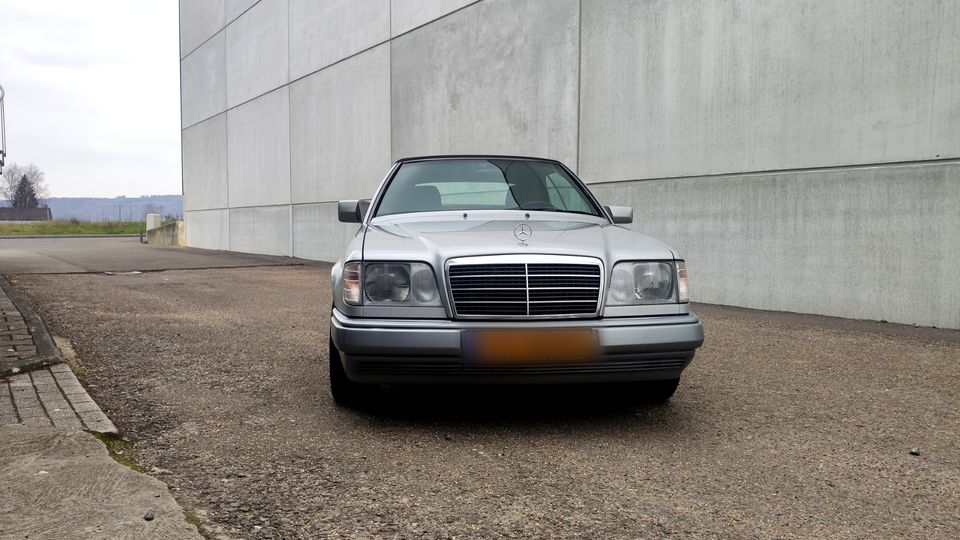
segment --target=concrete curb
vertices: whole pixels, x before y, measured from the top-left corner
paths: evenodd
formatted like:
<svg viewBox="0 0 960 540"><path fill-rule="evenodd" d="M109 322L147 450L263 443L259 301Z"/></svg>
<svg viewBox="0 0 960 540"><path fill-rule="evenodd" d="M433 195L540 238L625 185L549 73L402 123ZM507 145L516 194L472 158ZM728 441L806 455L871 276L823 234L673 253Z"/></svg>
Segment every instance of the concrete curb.
<svg viewBox="0 0 960 540"><path fill-rule="evenodd" d="M33 426L78 427L93 432L117 434L118 430L85 390L63 358L42 319L27 299L17 291L5 276L0 275L0 287L7 299L19 312L30 334L36 354L32 356L0 364L0 425L20 423Z"/></svg>
<svg viewBox="0 0 960 540"><path fill-rule="evenodd" d="M17 291L5 276L0 275L0 288L20 312L29 330L37 349L37 356L15 362L11 365L0 366L0 376L3 376L39 368L48 365L62 362L59 352L42 319L27 299Z"/></svg>
<svg viewBox="0 0 960 540"><path fill-rule="evenodd" d="M135 470L113 460L104 444L81 430L49 427L15 426L0 426L0 451L4 466L0 468L0 483L5 491L0 505L4 512L0 525L0 538L54 538L194 539L203 540L197 528L188 522L186 514L161 480Z"/></svg>
<svg viewBox="0 0 960 540"><path fill-rule="evenodd" d="M12 376L7 379L0 379L0 425L17 424L32 426L52 426L60 428L80 428L91 432L118 435L117 428L88 393L73 373L67 364L62 363L47 368Z"/></svg>

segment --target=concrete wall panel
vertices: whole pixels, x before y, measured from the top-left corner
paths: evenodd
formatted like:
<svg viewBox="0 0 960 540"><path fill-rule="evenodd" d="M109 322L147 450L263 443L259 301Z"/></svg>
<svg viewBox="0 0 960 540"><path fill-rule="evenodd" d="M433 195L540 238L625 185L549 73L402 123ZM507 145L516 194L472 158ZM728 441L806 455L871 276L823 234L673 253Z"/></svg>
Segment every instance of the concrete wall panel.
<svg viewBox="0 0 960 540"><path fill-rule="evenodd" d="M293 80L389 39L390 35L390 0L334 0L319 2L312 0L290 0L290 72Z"/></svg>
<svg viewBox="0 0 960 540"><path fill-rule="evenodd" d="M180 0L179 4L180 24L180 57L184 58L205 41L221 30L225 24L224 0Z"/></svg>
<svg viewBox="0 0 960 540"><path fill-rule="evenodd" d="M223 31L208 41L181 62L181 124L185 128L224 111L226 107L225 41Z"/></svg>
<svg viewBox="0 0 960 540"><path fill-rule="evenodd" d="M319 203L293 206L294 241L293 256L305 259L335 261L343 256L343 251L351 238L355 235L359 228L358 224L347 224L338 222L337 203Z"/></svg>
<svg viewBox="0 0 960 540"><path fill-rule="evenodd" d="M402 34L472 3L477 0L392 0L390 12L391 16L391 29L393 37Z"/></svg>
<svg viewBox="0 0 960 540"><path fill-rule="evenodd" d="M948 0L923 0L914 2L842 0L823 2L784 0L704 2L690 0L670 2L637 2L633 0L582 0L581 173L588 180L605 181L917 160L960 156L960 3Z"/></svg>
<svg viewBox="0 0 960 540"><path fill-rule="evenodd" d="M220 210L186 211L184 215L184 231L187 246L205 249L230 250L229 237L229 214L227 209Z"/></svg>
<svg viewBox="0 0 960 540"><path fill-rule="evenodd" d="M234 20L259 1L260 0L226 0L225 5L225 17L227 24L228 24Z"/></svg>
<svg viewBox="0 0 960 540"><path fill-rule="evenodd" d="M227 175L227 147L226 114L221 114L184 130L182 136L183 182L183 201L185 210L196 210L214 208L224 208L228 206Z"/></svg>
<svg viewBox="0 0 960 540"><path fill-rule="evenodd" d="M392 41L392 75L393 157L451 152L529 154L560 159L575 168L577 155L578 51L578 0L531 0L522 2L481 2Z"/></svg>
<svg viewBox="0 0 960 540"><path fill-rule="evenodd" d="M289 89L284 87L227 112L227 128L229 195L229 207L284 204L290 203Z"/></svg>
<svg viewBox="0 0 960 540"><path fill-rule="evenodd" d="M368 196L394 159L409 155L468 152L540 155L560 159L579 172L608 203L634 205L640 230L648 231L683 250L688 257L694 298L699 301L960 328L960 69L960 3L949 0L726 1L664 0L204 0L181 3L181 45L200 47L181 60L184 179L187 243L196 246L334 260L357 227L337 222L334 200Z"/></svg>
<svg viewBox="0 0 960 540"><path fill-rule="evenodd" d="M285 256L292 255L290 232L291 210L290 205L280 206L245 208L233 208L229 210L230 249L238 252Z"/></svg>
<svg viewBox="0 0 960 540"><path fill-rule="evenodd" d="M290 86L291 113L292 191L293 202L310 202L331 201L343 198L364 198L370 196L391 165L390 116L389 45L383 45L298 81Z"/></svg>
<svg viewBox="0 0 960 540"><path fill-rule="evenodd" d="M635 230L648 232L678 248L687 259L693 300L763 309L802 312L960 329L960 182L960 164L948 164L844 169L796 173L609 183L591 187L602 201L635 206Z"/></svg>
<svg viewBox="0 0 960 540"><path fill-rule="evenodd" d="M233 107L257 96L286 84L289 80L288 57L288 9L287 0L261 0L226 28L226 72L228 81L227 92L227 102L229 107Z"/></svg>

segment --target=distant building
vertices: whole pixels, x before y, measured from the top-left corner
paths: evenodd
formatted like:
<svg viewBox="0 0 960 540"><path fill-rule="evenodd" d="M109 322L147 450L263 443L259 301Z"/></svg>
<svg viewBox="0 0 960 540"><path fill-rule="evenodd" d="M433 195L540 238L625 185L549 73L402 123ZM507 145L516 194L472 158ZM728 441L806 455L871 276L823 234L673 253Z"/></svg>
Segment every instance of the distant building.
<svg viewBox="0 0 960 540"><path fill-rule="evenodd" d="M0 222L35 221L47 221L52 220L52 213L50 207L24 208L0 207Z"/></svg>
<svg viewBox="0 0 960 540"><path fill-rule="evenodd" d="M560 159L585 180L602 201L635 208L635 227L663 239L686 256L693 300L710 303L960 328L960 10L955 0L918 0L885 4L860 0L672 1L606 0L485 0L322 2L310 0L180 1L183 180L186 242L190 246L333 260L356 228L337 223L337 200L369 197L395 158L444 153L522 154Z"/></svg>

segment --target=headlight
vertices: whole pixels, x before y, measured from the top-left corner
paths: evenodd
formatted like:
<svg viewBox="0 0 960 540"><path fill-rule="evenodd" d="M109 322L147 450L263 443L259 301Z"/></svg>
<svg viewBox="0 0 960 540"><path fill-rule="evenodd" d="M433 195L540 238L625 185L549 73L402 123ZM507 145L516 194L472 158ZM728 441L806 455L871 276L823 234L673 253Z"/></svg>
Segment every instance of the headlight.
<svg viewBox="0 0 960 540"><path fill-rule="evenodd" d="M373 303L406 303L410 297L410 270L409 265L401 264L388 264L379 263L365 265L363 278L365 299Z"/></svg>
<svg viewBox="0 0 960 540"><path fill-rule="evenodd" d="M411 267L413 298L416 305L430 306L440 306L439 293L433 271L430 267L424 264L412 264Z"/></svg>
<svg viewBox="0 0 960 540"><path fill-rule="evenodd" d="M423 263L368 263L362 266L362 296L361 292L359 271L360 263L349 263L344 266L344 301L349 304L359 305L361 295L363 304L374 305L442 306L433 268ZM353 269L357 269L355 297L353 291Z"/></svg>
<svg viewBox="0 0 960 540"><path fill-rule="evenodd" d="M677 261L677 267L671 262L649 261L651 262L621 262L613 267L607 304L609 306L622 306L686 302L686 273L682 261ZM678 269L682 269L682 287L678 286Z"/></svg>

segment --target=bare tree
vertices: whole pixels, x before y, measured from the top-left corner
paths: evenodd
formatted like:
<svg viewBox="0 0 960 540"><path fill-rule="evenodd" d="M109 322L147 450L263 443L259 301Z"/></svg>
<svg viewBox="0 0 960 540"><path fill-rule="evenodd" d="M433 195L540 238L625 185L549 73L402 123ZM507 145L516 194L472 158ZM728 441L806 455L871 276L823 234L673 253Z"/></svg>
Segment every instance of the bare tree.
<svg viewBox="0 0 960 540"><path fill-rule="evenodd" d="M31 163L25 166L20 165L16 163L10 163L4 170L2 174L2 181L0 181L0 194L5 200L13 202L15 198L21 179L25 177L32 187L32 191L35 195L37 200L43 200L50 196L43 171L36 165Z"/></svg>

